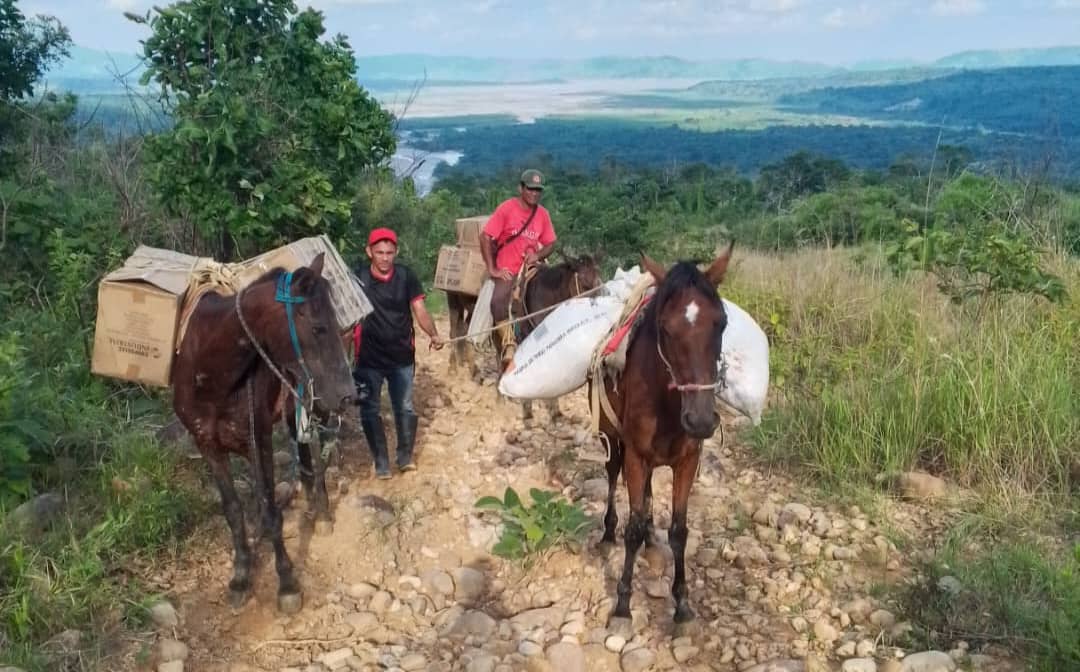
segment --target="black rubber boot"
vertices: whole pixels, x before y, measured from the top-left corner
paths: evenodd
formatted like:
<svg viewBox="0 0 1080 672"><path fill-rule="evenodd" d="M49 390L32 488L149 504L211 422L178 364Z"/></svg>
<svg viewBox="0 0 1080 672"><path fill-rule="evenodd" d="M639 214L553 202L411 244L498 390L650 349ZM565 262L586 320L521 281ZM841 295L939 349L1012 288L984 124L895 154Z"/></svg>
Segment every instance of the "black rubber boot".
<svg viewBox="0 0 1080 672"><path fill-rule="evenodd" d="M414 414L409 414L403 419L396 419L396 425L398 440L396 454L397 467L402 471L411 471L416 469L413 453L418 422L418 417Z"/></svg>
<svg viewBox="0 0 1080 672"><path fill-rule="evenodd" d="M372 454L377 478L382 479L387 479L391 477L389 463L387 443L381 418L377 417L373 419L361 419L361 423L364 434Z"/></svg>

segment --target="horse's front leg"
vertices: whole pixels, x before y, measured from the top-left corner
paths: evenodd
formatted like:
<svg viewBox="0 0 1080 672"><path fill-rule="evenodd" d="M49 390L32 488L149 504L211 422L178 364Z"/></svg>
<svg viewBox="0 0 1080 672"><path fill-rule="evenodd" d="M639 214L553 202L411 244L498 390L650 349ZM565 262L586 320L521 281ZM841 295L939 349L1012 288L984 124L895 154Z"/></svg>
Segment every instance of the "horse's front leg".
<svg viewBox="0 0 1080 672"><path fill-rule="evenodd" d="M285 548L282 525L282 515L276 504L274 496L274 471L271 436L267 430L257 432L256 447L261 474L256 487L264 502L265 527L270 530L275 556L275 562L279 580L279 586L277 604L279 611L292 615L302 608L302 595L299 584L295 577L292 563Z"/></svg>
<svg viewBox="0 0 1080 672"><path fill-rule="evenodd" d="M632 615L630 609L633 573L637 554L644 540L647 528L647 522L644 499L645 484L651 477L651 468L634 449L633 445L626 443L624 447L623 472L629 498L630 514L624 535L625 539L625 554L623 571L617 586L617 602L608 627L624 635L632 635Z"/></svg>
<svg viewBox="0 0 1080 672"><path fill-rule="evenodd" d="M451 339L456 339L464 335L465 330L463 325L464 317L463 310L457 297L448 291L448 307L450 334ZM452 343L449 355L449 369L451 374L457 373L459 364L464 363L464 341L459 340Z"/></svg>
<svg viewBox="0 0 1080 672"><path fill-rule="evenodd" d="M696 441L697 445L685 451L683 458L674 465L672 497L672 523L669 536L674 557L674 575L672 587L672 595L676 604L673 622L680 624L694 620L695 616L688 603L685 573L685 552L688 535L687 518L688 501L700 458L701 452L701 441Z"/></svg>
<svg viewBox="0 0 1080 672"><path fill-rule="evenodd" d="M229 468L228 460L224 453L218 452L217 446L200 446L202 454L206 457L208 464L221 496L223 512L231 531L234 549L234 576L229 583L230 603L233 608L240 608L248 600L251 583L252 552L247 542L243 506L235 490Z"/></svg>
<svg viewBox="0 0 1080 672"><path fill-rule="evenodd" d="M329 510L328 494L325 481L325 462L322 458L321 440L315 443L314 450L309 442L297 442L300 467L300 477L307 495L309 513L313 514L316 534L326 536L333 532L333 523Z"/></svg>
<svg viewBox="0 0 1080 672"><path fill-rule="evenodd" d="M560 407L558 397L546 400L545 404L547 407L550 419L553 422L560 420L563 418Z"/></svg>

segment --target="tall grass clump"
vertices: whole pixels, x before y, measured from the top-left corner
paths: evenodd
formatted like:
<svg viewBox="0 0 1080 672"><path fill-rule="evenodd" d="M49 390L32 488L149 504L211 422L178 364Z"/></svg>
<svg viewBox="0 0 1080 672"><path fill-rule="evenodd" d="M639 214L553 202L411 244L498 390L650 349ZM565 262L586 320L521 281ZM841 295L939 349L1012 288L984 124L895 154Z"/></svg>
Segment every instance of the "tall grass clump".
<svg viewBox="0 0 1080 672"><path fill-rule="evenodd" d="M1026 296L991 297L978 309L951 304L926 276L895 277L884 268L878 256L836 251L814 250L779 256L751 255L733 275L727 295L757 316L770 335L774 400L755 441L765 455L806 466L817 478L831 483L872 482L884 476L915 468L926 469L966 485L1007 497L1025 493L1067 494L1070 486L1070 469L1080 458L1080 353L1075 338L1080 329L1080 311L1074 302L1054 303ZM1076 263L1061 261L1058 269L1070 294L1080 289Z"/></svg>
<svg viewBox="0 0 1080 672"><path fill-rule="evenodd" d="M147 429L127 428L114 434L110 452L95 465L82 467L83 473L70 476L68 486L55 492L62 500L62 511L45 533L30 533L14 524L9 514L0 523L0 663L20 664L30 670L50 669L59 662L48 655L47 641L68 628L83 632L82 646L92 648L101 644L101 638L123 624L137 625L144 615L136 608L151 591L141 578L158 553L174 549L190 528L209 513L207 498L199 495L197 489L179 479L181 452L161 447Z"/></svg>
<svg viewBox="0 0 1080 672"><path fill-rule="evenodd" d="M1080 669L1080 556L1080 543L1064 550L1029 541L1006 544L974 557L950 543L926 569L924 578L899 593L905 611L918 626L913 633L917 646L939 647L963 640L975 645L987 643L1004 644L1024 654L1033 672L1051 672Z"/></svg>

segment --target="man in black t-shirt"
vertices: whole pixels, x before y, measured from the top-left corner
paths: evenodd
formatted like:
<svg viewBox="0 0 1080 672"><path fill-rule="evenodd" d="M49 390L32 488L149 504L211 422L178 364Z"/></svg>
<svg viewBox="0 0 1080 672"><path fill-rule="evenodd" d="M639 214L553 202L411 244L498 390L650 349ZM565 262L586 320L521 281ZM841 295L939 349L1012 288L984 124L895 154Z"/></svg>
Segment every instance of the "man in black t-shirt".
<svg viewBox="0 0 1080 672"><path fill-rule="evenodd" d="M382 383L386 381L394 414L397 433L396 463L401 472L414 470L413 449L418 421L413 405L413 386L415 355L413 317L431 340L431 347L441 349L444 343L437 332L434 322L424 306L424 294L416 274L406 266L395 262L397 251L397 237L391 229L377 228L370 233L366 251L371 263L362 264L357 275L374 309L362 322L358 331L359 347L353 375L357 385L362 428L373 457L377 478L390 479L388 450L380 410Z"/></svg>

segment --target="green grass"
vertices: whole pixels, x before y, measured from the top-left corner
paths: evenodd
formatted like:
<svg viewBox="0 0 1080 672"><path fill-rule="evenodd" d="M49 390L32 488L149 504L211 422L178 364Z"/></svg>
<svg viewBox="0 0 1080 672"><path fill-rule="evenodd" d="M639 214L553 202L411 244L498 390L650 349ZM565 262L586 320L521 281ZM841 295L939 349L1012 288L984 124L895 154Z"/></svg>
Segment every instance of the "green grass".
<svg viewBox="0 0 1080 672"><path fill-rule="evenodd" d="M768 325L776 399L754 439L763 454L808 468L818 480L838 485L854 482L873 483L881 477L916 468L926 469L1004 501L1040 496L1063 497L1070 491L1070 467L1080 459L1080 394L1080 353L1075 342L1080 316L1077 303L1056 306L1037 299L1016 298L1001 302L978 318L947 304L928 279L899 280L877 267L857 267L851 254L816 251L779 258L753 258L746 261L751 273L733 274L733 285L725 294ZM1076 265L1062 266L1072 294L1080 290Z"/></svg>
<svg viewBox="0 0 1080 672"><path fill-rule="evenodd" d="M949 546L926 569L924 579L903 591L901 598L906 614L919 626L913 633L918 647L948 647L960 639L975 645L986 643L1003 644L1026 654L1035 672L1054 672L1080 668L1080 543L1066 550L1029 541L1016 540L997 545L992 553L982 553L973 557L957 547ZM942 577L954 577L962 587L956 595L938 585Z"/></svg>
<svg viewBox="0 0 1080 672"><path fill-rule="evenodd" d="M66 486L65 512L41 539L24 538L8 528L0 528L0 641L0 663L16 664L30 671L53 669L42 651L42 643L68 628L82 631L85 645L92 654L106 636L121 627L138 628L144 626L149 592L140 579L143 568L158 554L174 549L190 526L208 514L208 503L183 477L180 452L157 444L148 430L136 427L118 432L107 458L86 466L82 475Z"/></svg>
<svg viewBox="0 0 1080 672"><path fill-rule="evenodd" d="M836 499L849 500L890 483L890 476L909 469L929 470L970 493L937 512L948 519L952 531L937 550L934 539L918 539L918 547L934 550L933 560L919 569L922 579L905 586L880 587L884 594L893 593L916 628L914 647L948 649L957 642L1004 645L1040 671L1080 669L1080 547L1075 541L1080 530L1080 484L1075 480L1080 461L1080 354L1075 342L1080 329L1080 306L1073 300L1057 305L1021 297L993 301L976 312L948 304L930 278L896 278L884 270L873 252L810 250L778 257L746 253L731 273L723 295L747 309L770 334L773 399L761 426L750 435L761 458L790 465ZM1080 291L1080 268L1074 259L1050 261L1073 297ZM957 578L965 588L958 596L943 592L936 582L945 574Z"/></svg>

